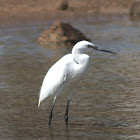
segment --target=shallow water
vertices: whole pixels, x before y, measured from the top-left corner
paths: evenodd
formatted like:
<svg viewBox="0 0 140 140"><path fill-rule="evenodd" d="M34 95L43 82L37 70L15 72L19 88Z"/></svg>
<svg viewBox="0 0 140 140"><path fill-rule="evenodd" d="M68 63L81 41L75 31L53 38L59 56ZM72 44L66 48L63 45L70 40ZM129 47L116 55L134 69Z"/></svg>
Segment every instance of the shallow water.
<svg viewBox="0 0 140 140"><path fill-rule="evenodd" d="M117 52L117 55L114 55L105 53L93 52L91 65L87 73L84 75L83 80L76 89L72 97L69 114L69 126L67 130L64 123L64 117L66 102L66 96L57 98L51 129L48 126L48 118L51 104L48 105L46 110L37 108L39 91L43 78L50 66L65 54L71 52L65 48L56 50L48 49L44 49L38 45L36 40L41 34L44 29L48 28L48 25L30 25L15 27L1 27L0 32L0 111L0 139L17 140L27 139L30 140L49 140L47 139L56 140L79 140L83 139L100 140L107 140L120 139L125 140L140 139L140 60L140 21L129 21L128 18L120 21L118 20L110 22L100 22L74 23L73 25L78 28L90 38L91 38L94 43L101 47Z"/></svg>

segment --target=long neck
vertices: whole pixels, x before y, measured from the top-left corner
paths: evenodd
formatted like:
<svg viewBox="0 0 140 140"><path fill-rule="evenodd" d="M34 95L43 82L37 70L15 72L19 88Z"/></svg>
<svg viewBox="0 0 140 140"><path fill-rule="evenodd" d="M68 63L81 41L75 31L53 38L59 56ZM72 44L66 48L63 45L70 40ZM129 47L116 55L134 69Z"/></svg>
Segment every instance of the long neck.
<svg viewBox="0 0 140 140"><path fill-rule="evenodd" d="M81 68L81 70L85 70L88 66L90 61L90 56L86 54L83 53L81 49L80 50L77 46L73 46L75 47L72 49L73 60L78 64L79 68Z"/></svg>
<svg viewBox="0 0 140 140"><path fill-rule="evenodd" d="M80 71L84 71L88 68L90 61L90 56L89 56L86 54L76 54L74 55L73 56L73 60L77 63L78 69L79 67Z"/></svg>

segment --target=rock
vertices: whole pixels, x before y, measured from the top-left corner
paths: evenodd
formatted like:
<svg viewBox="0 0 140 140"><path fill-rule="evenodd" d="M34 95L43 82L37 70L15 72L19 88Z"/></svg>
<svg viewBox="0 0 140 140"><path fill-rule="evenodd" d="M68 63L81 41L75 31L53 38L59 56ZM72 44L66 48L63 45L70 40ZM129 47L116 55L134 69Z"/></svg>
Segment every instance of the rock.
<svg viewBox="0 0 140 140"><path fill-rule="evenodd" d="M131 6L130 11L129 10L130 15L134 16L138 16L139 15L140 17L140 1L136 1L138 2L134 2Z"/></svg>
<svg viewBox="0 0 140 140"><path fill-rule="evenodd" d="M58 0L56 4L56 9L61 10L66 10L68 7L68 0Z"/></svg>
<svg viewBox="0 0 140 140"><path fill-rule="evenodd" d="M82 33L77 29L73 27L69 24L68 23L56 22L55 24L51 26L48 30L44 31L41 37L38 39L39 43L45 47L51 46L51 48L54 44L56 48L57 45L63 44L64 45L72 45L78 42L79 41L84 40L91 41L88 38L83 35L83 33Z"/></svg>

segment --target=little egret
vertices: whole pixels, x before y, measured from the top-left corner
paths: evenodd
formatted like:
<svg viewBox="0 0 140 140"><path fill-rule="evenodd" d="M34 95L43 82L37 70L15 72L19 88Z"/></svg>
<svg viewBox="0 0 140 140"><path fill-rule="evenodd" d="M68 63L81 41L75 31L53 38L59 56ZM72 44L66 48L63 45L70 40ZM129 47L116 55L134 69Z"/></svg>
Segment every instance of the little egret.
<svg viewBox="0 0 140 140"><path fill-rule="evenodd" d="M101 51L115 54L114 52L107 50L101 49L94 45L94 44L87 41L81 41L77 43L76 43L72 50L72 53L64 56L51 67L45 77L43 81L42 86L40 91L40 95L39 100L38 107L40 106L41 102L49 96L52 95L54 96L53 104L49 115L49 126L51 125L51 121L54 107L57 96L61 93L66 93L68 94L66 110L65 115L65 122L67 127L68 125L68 112L69 108L70 100L72 93L73 88L78 84L81 79L81 78L87 69L89 65L90 61L91 50Z"/></svg>

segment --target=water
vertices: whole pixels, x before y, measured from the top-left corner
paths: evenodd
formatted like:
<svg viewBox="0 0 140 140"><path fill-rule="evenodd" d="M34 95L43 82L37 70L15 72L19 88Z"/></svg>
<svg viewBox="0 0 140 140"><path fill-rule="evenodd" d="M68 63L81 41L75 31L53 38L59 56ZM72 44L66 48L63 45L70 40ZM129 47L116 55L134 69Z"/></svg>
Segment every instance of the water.
<svg viewBox="0 0 140 140"><path fill-rule="evenodd" d="M93 54L90 68L83 78L82 82L76 89L72 97L69 114L69 128L66 129L64 121L64 117L66 102L66 97L60 97L57 99L51 128L48 127L48 117L51 106L49 103L46 110L37 109L39 91L43 78L50 66L65 54L71 52L65 48L59 49L42 49L37 43L37 39L41 34L44 29L48 28L48 25L30 25L15 27L1 27L0 32L0 111L0 139L16 140L20 140L24 139L29 140L59 140L79 140L83 139L96 140L112 140L120 139L125 140L140 139L140 60L140 26L139 21L129 21L128 19L120 20L109 22L102 22L74 23L73 25L78 28L90 38L91 38L94 43L104 48L117 52L117 55L98 52L93 52Z"/></svg>

